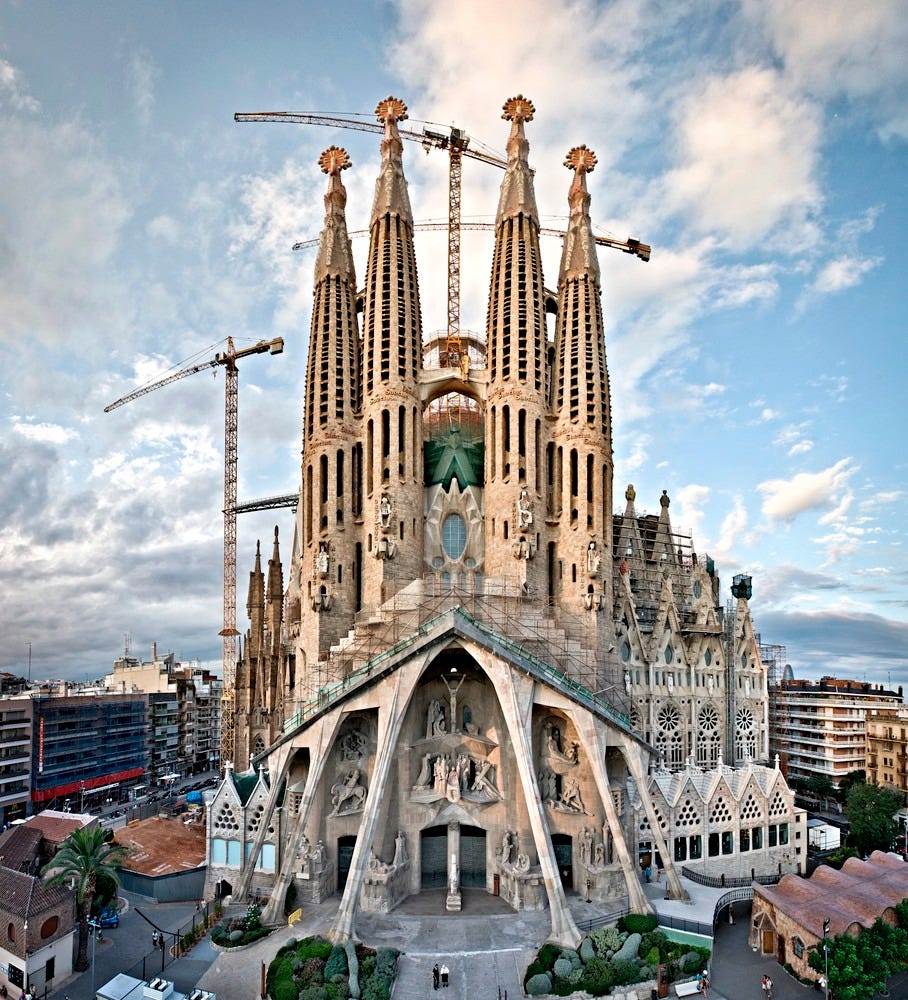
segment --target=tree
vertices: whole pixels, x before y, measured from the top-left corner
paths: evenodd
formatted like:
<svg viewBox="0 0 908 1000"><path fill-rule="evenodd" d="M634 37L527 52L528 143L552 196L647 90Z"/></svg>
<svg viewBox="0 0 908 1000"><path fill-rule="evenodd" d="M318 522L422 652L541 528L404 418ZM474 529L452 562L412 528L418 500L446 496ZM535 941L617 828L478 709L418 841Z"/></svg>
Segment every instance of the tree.
<svg viewBox="0 0 908 1000"><path fill-rule="evenodd" d="M828 982L830 995L834 995L837 1000L868 1000L884 987L889 970L886 964L881 967L864 963L871 957L870 952L874 951L869 941L861 945L862 940L871 936L868 932L863 932L857 940L844 934L828 939ZM809 965L818 972L824 972L823 942L819 942L809 955Z"/></svg>
<svg viewBox="0 0 908 1000"><path fill-rule="evenodd" d="M851 838L859 854L868 855L874 850L889 850L897 832L897 825L893 817L903 803L903 796L896 791L871 784L859 783L853 785L849 791L845 810L849 822Z"/></svg>
<svg viewBox="0 0 908 1000"><path fill-rule="evenodd" d="M848 772L840 781L835 793L838 801L845 805L848 793L855 784L861 784L866 782L866 772L862 769L857 769Z"/></svg>
<svg viewBox="0 0 908 1000"><path fill-rule="evenodd" d="M833 796L835 790L831 780L827 775L813 775L806 781L806 786L807 790L819 798L827 798Z"/></svg>
<svg viewBox="0 0 908 1000"><path fill-rule="evenodd" d="M89 927L88 921L99 878L112 881L116 886L120 884L118 871L126 851L120 845L104 843L105 831L98 826L75 829L54 857L41 871L46 884L70 886L75 889L78 919L78 946L75 971L84 971L89 965L87 952Z"/></svg>

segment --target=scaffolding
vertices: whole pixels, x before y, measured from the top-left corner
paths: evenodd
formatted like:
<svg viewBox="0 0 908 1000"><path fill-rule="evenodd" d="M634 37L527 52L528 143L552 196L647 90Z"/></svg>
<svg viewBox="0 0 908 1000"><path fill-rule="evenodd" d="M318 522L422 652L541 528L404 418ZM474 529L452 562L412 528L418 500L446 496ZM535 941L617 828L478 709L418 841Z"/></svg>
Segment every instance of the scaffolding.
<svg viewBox="0 0 908 1000"><path fill-rule="evenodd" d="M596 651L594 630L585 618L570 615L527 593L517 578L468 578L452 584L433 574L411 584L378 608L358 613L354 629L313 666L313 686L283 727L286 734L363 684L370 683L397 665L415 643L450 625L448 618L453 612L470 634L489 644L629 729L631 707L615 661Z"/></svg>
<svg viewBox="0 0 908 1000"><path fill-rule="evenodd" d="M784 743L790 728L788 700L782 696L782 687L787 659L787 646L776 644L764 644L758 633L755 638L759 646L761 661L766 671L768 692L767 707L767 720L770 761L778 753L780 758L780 767L787 778L787 754L784 750Z"/></svg>

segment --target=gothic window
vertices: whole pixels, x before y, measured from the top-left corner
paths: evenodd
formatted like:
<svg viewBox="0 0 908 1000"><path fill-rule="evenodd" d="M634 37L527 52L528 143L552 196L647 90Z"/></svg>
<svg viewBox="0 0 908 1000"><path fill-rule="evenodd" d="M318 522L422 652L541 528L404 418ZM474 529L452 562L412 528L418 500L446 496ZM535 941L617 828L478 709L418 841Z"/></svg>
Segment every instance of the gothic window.
<svg viewBox="0 0 908 1000"><path fill-rule="evenodd" d="M631 651L629 643L626 641L621 644L620 650L621 661L627 663L630 659Z"/></svg>
<svg viewBox="0 0 908 1000"><path fill-rule="evenodd" d="M663 705L660 709L657 716L657 721L660 728L667 732L676 730L680 721L680 716L676 706L670 705Z"/></svg>
<svg viewBox="0 0 908 1000"><path fill-rule="evenodd" d="M736 742L736 758L741 759L747 756L752 757L756 756L756 735L754 729L754 718L750 708L742 707L737 710L735 716Z"/></svg>
<svg viewBox="0 0 908 1000"><path fill-rule="evenodd" d="M664 658L666 663L668 664L672 663L673 659L673 650L671 644L667 644L665 648L664 653Z"/></svg>
<svg viewBox="0 0 908 1000"><path fill-rule="evenodd" d="M258 735L255 739L253 746L253 753L257 756L261 754L265 751L266 747L263 739L261 735Z"/></svg>
<svg viewBox="0 0 908 1000"><path fill-rule="evenodd" d="M704 662L706 666L710 666L712 662L712 656L711 651L707 648L704 653Z"/></svg>
<svg viewBox="0 0 908 1000"><path fill-rule="evenodd" d="M698 725L699 729L697 747L697 764L706 767L714 767L719 761L721 745L719 730L719 717L713 705L706 705L698 715Z"/></svg>

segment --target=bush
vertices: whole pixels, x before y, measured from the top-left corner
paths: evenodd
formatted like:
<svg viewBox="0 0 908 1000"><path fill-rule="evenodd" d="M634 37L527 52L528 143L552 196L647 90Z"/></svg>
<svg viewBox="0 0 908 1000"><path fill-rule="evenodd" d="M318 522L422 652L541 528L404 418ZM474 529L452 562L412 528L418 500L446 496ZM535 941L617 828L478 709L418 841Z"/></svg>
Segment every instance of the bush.
<svg viewBox="0 0 908 1000"><path fill-rule="evenodd" d="M603 957L607 951L617 951L623 942L624 936L617 926L611 926L609 927L599 928L595 929L590 932L590 937L593 941L598 956Z"/></svg>
<svg viewBox="0 0 908 1000"><path fill-rule="evenodd" d="M556 979L567 980L573 970L573 966L569 959L561 957L554 964L553 972Z"/></svg>
<svg viewBox="0 0 908 1000"><path fill-rule="evenodd" d="M391 991L392 980L387 976L376 973L364 984L362 991L362 1000L389 1000Z"/></svg>
<svg viewBox="0 0 908 1000"><path fill-rule="evenodd" d="M339 946L334 946L327 960L324 971L324 977L326 982L333 981L336 975L345 975L348 970L347 960L345 952L343 948Z"/></svg>
<svg viewBox="0 0 908 1000"><path fill-rule="evenodd" d="M537 961L541 964L544 971L550 971L554 966L555 961L561 956L561 949L557 946L551 943L545 943L538 953Z"/></svg>
<svg viewBox="0 0 908 1000"><path fill-rule="evenodd" d="M638 982L639 976L639 969L634 961L613 961L611 964L614 985L623 985L632 984Z"/></svg>
<svg viewBox="0 0 908 1000"><path fill-rule="evenodd" d="M631 933L635 933L644 934L655 930L658 925L658 919L655 915L641 914L629 914L624 917L620 918L617 925L619 929Z"/></svg>
<svg viewBox="0 0 908 1000"><path fill-rule="evenodd" d="M597 957L586 965L580 985L583 990L595 996L602 996L610 992L615 980L612 965L603 958Z"/></svg>
<svg viewBox="0 0 908 1000"><path fill-rule="evenodd" d="M318 958L327 960L331 953L333 947L330 942L321 937L308 937L299 942L296 948L296 953L298 957L304 960L311 958Z"/></svg>
<svg viewBox="0 0 908 1000"><path fill-rule="evenodd" d="M646 952L643 960L646 965L651 967L656 966L660 963L660 954L658 946L653 946L650 950Z"/></svg>
<svg viewBox="0 0 908 1000"><path fill-rule="evenodd" d="M274 1000L297 1000L298 994L296 984L291 980L281 979L275 981L271 988L271 994Z"/></svg>
<svg viewBox="0 0 908 1000"><path fill-rule="evenodd" d="M324 982L324 976L325 960L317 957L311 957L305 960L301 974L301 979L304 985L309 986L321 986Z"/></svg>
<svg viewBox="0 0 908 1000"><path fill-rule="evenodd" d="M586 964L595 957L595 947L591 937L585 937L582 941L579 951L580 957L583 963Z"/></svg>
<svg viewBox="0 0 908 1000"><path fill-rule="evenodd" d="M299 991L299 1000L328 1000L328 993L324 986L310 986Z"/></svg>
<svg viewBox="0 0 908 1000"><path fill-rule="evenodd" d="M543 972L533 976L527 980L525 987L527 994L531 996L538 996L545 995L551 992L552 988L552 979L549 973Z"/></svg>
<svg viewBox="0 0 908 1000"><path fill-rule="evenodd" d="M393 980L396 974L397 966L397 961L399 953L397 949L384 947L377 950L376 957L376 972L381 975Z"/></svg>

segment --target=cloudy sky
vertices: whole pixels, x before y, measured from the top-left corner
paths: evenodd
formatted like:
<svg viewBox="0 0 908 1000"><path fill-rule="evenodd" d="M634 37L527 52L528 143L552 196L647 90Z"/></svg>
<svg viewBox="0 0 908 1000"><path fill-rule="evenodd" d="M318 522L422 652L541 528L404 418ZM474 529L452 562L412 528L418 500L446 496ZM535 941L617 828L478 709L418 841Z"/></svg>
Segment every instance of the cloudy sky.
<svg viewBox="0 0 908 1000"><path fill-rule="evenodd" d="M293 242L317 236L324 208L317 156L331 142L347 147L355 166L346 173L349 229L366 227L379 155L372 134L302 126L234 123L233 112L271 110L367 115L389 93L407 101L412 121L455 124L496 152L505 146L504 99L523 92L538 109L528 130L542 222L555 227L566 212L565 151L581 141L596 150L592 214L601 231L653 244L651 263L601 250L615 432L616 498L633 481L639 509L654 511L667 488L675 527L693 532L696 551L713 555L727 589L735 572L754 575L753 612L764 641L783 644L799 677L830 673L892 684L908 682L908 563L906 559L906 293L908 213L908 11L899 0L614 0L274 2L0 2L0 669L24 673L31 642L33 678L99 676L128 643L146 659L153 641L184 659L220 659L223 377L199 373L105 415L102 407L173 366L211 357L229 335L239 344L282 335L286 353L241 361L239 499L291 492L296 488L314 254L289 250ZM417 221L446 215L447 159L408 144L404 159ZM492 235L463 234L462 326L483 330ZM426 232L417 241L425 330L446 325L445 234ZM282 511L239 518L240 628L256 537L266 546L277 522L289 557L290 513ZM464 218L491 221L501 172L471 160L464 167ZM560 245L550 238L545 247L547 283L555 285ZM361 279L365 241L355 244Z"/></svg>

